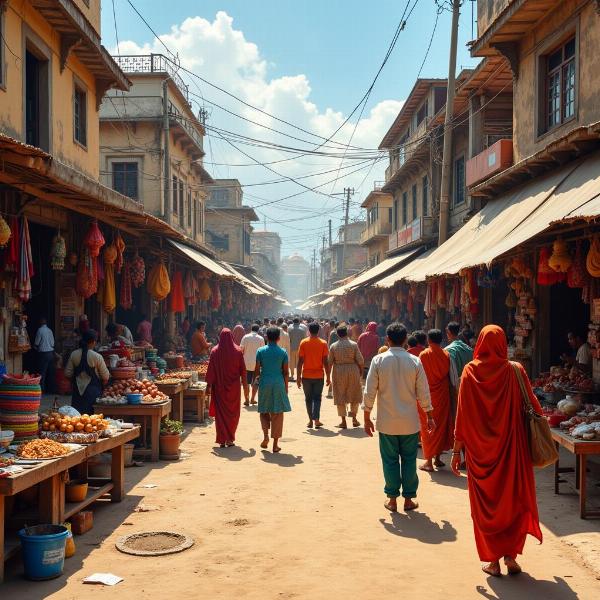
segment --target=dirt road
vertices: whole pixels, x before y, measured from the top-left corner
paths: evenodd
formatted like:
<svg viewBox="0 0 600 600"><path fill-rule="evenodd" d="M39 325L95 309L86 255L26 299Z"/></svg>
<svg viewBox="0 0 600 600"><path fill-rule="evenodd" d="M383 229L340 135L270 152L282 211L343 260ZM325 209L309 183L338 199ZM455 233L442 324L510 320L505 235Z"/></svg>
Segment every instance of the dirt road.
<svg viewBox="0 0 600 600"><path fill-rule="evenodd" d="M95 509L95 529L76 540L79 553L67 561L66 576L48 583L25 583L20 577L21 565L14 564L9 582L0 589L2 598L37 599L138 598L207 598L213 600L354 598L359 600L392 596L401 598L520 599L542 598L546 600L599 599L600 585L592 570L584 567L580 555L562 543L546 526L544 545L528 542L522 562L527 574L512 578L491 579L480 571L473 540L465 478L457 479L448 470L431 475L421 474L418 512L391 515L383 507L383 485L376 439L366 438L361 428L339 432L332 400L324 400L322 419L327 427L319 431L307 431L303 399L295 387L292 396L293 413L286 415L281 455L260 450L261 431L255 410L243 409L237 448L215 450L213 426L187 426L183 461L127 469L128 498L119 505L106 504ZM173 528L196 537L193 548L181 554L155 558L139 558L121 554L114 548L115 539L130 532ZM84 586L81 578L95 572L112 572L125 579L115 588ZM541 504L555 502L546 486L540 493ZM597 537L598 525L582 522L586 531ZM140 504L149 512L133 512ZM146 484L157 484L155 489L142 488ZM552 507L541 514L551 514Z"/></svg>

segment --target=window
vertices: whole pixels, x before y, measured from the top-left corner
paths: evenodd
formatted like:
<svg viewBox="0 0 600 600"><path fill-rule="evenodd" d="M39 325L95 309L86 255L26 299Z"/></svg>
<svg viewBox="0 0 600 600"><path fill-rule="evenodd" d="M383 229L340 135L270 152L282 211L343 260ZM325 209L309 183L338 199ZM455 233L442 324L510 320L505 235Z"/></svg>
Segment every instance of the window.
<svg viewBox="0 0 600 600"><path fill-rule="evenodd" d="M422 180L422 216L428 216L428 186L429 186L428 181L428 177L424 176Z"/></svg>
<svg viewBox="0 0 600 600"><path fill-rule="evenodd" d="M191 229L192 223L192 214L193 210L192 203L192 195L190 190L188 188L187 201L187 224Z"/></svg>
<svg viewBox="0 0 600 600"><path fill-rule="evenodd" d="M204 206L201 200L199 198L197 205L197 234L203 237L204 231Z"/></svg>
<svg viewBox="0 0 600 600"><path fill-rule="evenodd" d="M179 206L180 224L183 225L185 216L184 209L184 184L183 180L179 179L178 183L179 193Z"/></svg>
<svg viewBox="0 0 600 600"><path fill-rule="evenodd" d="M24 97L25 127L26 133L25 140L27 144L39 147L46 151L50 151L50 134L49 125L51 121L50 116L50 72L48 59L42 55L42 51L37 48L30 47L28 41L24 65L25 92Z"/></svg>
<svg viewBox="0 0 600 600"><path fill-rule="evenodd" d="M402 197L402 224L406 226L408 219L408 194L407 192L403 192Z"/></svg>
<svg viewBox="0 0 600 600"><path fill-rule="evenodd" d="M393 214L393 227L394 231L398 231L399 220L398 216L399 210L399 204L398 199L394 199Z"/></svg>
<svg viewBox="0 0 600 600"><path fill-rule="evenodd" d="M393 210L390 206L390 208L388 208L388 221L391 225L393 222Z"/></svg>
<svg viewBox="0 0 600 600"><path fill-rule="evenodd" d="M454 168L454 200L453 205L456 206L461 205L465 200L465 161L464 157L460 157L455 161Z"/></svg>
<svg viewBox="0 0 600 600"><path fill-rule="evenodd" d="M576 66L575 57L576 51L575 38L573 37L559 48L555 50L546 57L546 83L545 87L546 109L546 129L549 130L567 121L575 116L576 92Z"/></svg>
<svg viewBox="0 0 600 600"><path fill-rule="evenodd" d="M87 92L77 85L75 85L74 92L73 116L74 122L74 139L83 146L87 146Z"/></svg>
<svg viewBox="0 0 600 600"><path fill-rule="evenodd" d="M368 225L371 225L375 223L378 219L378 204L373 205L368 211L367 219L368 221Z"/></svg>
<svg viewBox="0 0 600 600"><path fill-rule="evenodd" d="M417 207L418 203L417 194L417 186L415 183L412 187L412 218L413 220L417 218Z"/></svg>
<svg viewBox="0 0 600 600"><path fill-rule="evenodd" d="M209 238L209 242L215 249L225 251L229 251L229 234L218 234L211 231L207 231Z"/></svg>
<svg viewBox="0 0 600 600"><path fill-rule="evenodd" d="M139 199L138 163L129 161L117 162L112 161L112 186L114 190L124 195L137 200Z"/></svg>
<svg viewBox="0 0 600 600"><path fill-rule="evenodd" d="M173 214L178 215L178 180L176 176L172 176L172 210Z"/></svg>
<svg viewBox="0 0 600 600"><path fill-rule="evenodd" d="M427 99L420 108L417 113L417 128L423 120L427 117L428 108L428 104Z"/></svg>

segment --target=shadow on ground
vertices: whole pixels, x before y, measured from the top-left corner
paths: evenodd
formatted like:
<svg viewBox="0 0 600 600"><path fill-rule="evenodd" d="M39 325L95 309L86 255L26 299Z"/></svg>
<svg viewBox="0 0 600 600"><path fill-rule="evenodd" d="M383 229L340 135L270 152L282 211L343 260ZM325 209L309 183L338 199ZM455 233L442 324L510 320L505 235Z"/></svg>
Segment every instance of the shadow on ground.
<svg viewBox="0 0 600 600"><path fill-rule="evenodd" d="M488 586L477 586L476 590L485 600L529 600L535 598L542 598L546 600L576 600L580 597L571 588L564 578L554 576L554 581L548 580L538 580L523 572L521 575L512 577L505 576L498 578L488 577Z"/></svg>
<svg viewBox="0 0 600 600"><path fill-rule="evenodd" d="M450 522L444 520L440 524L432 521L425 513L414 511L407 513L391 513L391 523L383 519L379 520L382 526L390 533L397 536L415 539L427 544L438 544L457 541L457 532Z"/></svg>

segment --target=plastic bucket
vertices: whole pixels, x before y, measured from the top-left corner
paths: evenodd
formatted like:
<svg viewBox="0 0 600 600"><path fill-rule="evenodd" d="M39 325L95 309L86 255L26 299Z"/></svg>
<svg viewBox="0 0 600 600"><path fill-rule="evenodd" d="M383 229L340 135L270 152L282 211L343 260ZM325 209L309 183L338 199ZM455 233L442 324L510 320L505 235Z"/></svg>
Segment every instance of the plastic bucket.
<svg viewBox="0 0 600 600"><path fill-rule="evenodd" d="M65 545L68 534L67 528L61 525L39 525L25 528L19 531L26 577L32 580L44 580L56 578L62 574L65 560Z"/></svg>

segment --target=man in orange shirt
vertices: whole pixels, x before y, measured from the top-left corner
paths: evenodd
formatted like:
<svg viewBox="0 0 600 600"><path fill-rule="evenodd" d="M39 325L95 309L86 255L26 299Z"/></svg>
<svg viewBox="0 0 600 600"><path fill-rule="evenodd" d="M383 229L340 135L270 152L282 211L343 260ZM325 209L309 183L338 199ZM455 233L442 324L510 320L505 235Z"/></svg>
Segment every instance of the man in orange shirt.
<svg viewBox="0 0 600 600"><path fill-rule="evenodd" d="M307 426L319 428L323 426L320 420L321 399L324 385L324 374L326 378L326 384L330 387L330 368L328 360L328 344L318 336L320 328L318 322L312 322L309 326L310 337L302 340L298 350L297 381L298 388L303 387L309 421Z"/></svg>
<svg viewBox="0 0 600 600"><path fill-rule="evenodd" d="M196 330L192 335L190 343L192 355L194 358L207 357L210 353L211 346L206 339L204 331L205 331L205 323L201 321L196 326Z"/></svg>

